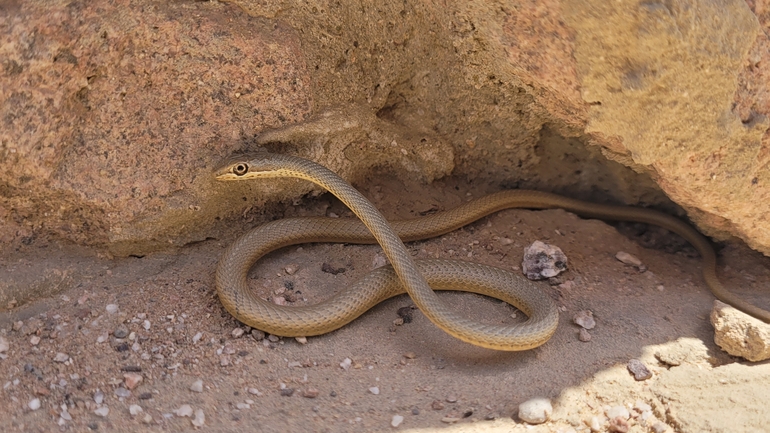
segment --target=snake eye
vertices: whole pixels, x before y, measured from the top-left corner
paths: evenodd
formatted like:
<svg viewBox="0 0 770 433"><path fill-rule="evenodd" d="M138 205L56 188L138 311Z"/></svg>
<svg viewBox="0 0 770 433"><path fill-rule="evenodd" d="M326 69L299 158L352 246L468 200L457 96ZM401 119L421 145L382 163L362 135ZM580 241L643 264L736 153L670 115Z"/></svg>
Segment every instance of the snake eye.
<svg viewBox="0 0 770 433"><path fill-rule="evenodd" d="M238 176L242 176L246 174L248 171L248 164L244 163L239 163L233 167L233 173Z"/></svg>

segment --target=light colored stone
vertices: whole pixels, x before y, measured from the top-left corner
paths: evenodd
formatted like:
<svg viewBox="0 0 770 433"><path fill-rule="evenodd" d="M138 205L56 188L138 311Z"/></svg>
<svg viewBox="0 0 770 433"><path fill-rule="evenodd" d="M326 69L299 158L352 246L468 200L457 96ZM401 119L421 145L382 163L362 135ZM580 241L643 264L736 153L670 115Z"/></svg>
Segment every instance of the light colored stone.
<svg viewBox="0 0 770 433"><path fill-rule="evenodd" d="M191 406L187 404L185 404L174 410L174 414L180 417L189 417L193 415L193 410Z"/></svg>
<svg viewBox="0 0 770 433"><path fill-rule="evenodd" d="M193 425L194 426L199 428L203 426L205 423L205 415L202 409L196 409L195 412L194 417L191 421Z"/></svg>
<svg viewBox="0 0 770 433"><path fill-rule="evenodd" d="M142 407L136 404L133 404L129 406L129 412L131 416L135 416L143 412L143 411Z"/></svg>
<svg viewBox="0 0 770 433"><path fill-rule="evenodd" d="M521 420L531 424L541 424L549 419L553 412L553 408L550 400L546 398L533 398L519 405L518 416Z"/></svg>
<svg viewBox="0 0 770 433"><path fill-rule="evenodd" d="M132 390L143 380L143 376L140 374L132 372L124 373L124 381L127 389Z"/></svg>
<svg viewBox="0 0 770 433"><path fill-rule="evenodd" d="M32 398L28 403L28 407L32 410L34 411L39 409L41 407L41 403L40 399L36 398Z"/></svg>
<svg viewBox="0 0 770 433"><path fill-rule="evenodd" d="M395 428L397 427L403 422L404 418L403 416L399 415L394 415L392 418L391 422L391 426Z"/></svg>
<svg viewBox="0 0 770 433"><path fill-rule="evenodd" d="M716 299L709 319L715 330L714 342L725 351L734 356L739 356L753 362L770 359L770 325L746 314Z"/></svg>
<svg viewBox="0 0 770 433"><path fill-rule="evenodd" d="M203 381L201 380L195 380L191 385L189 389L194 392L201 393L203 390Z"/></svg>
<svg viewBox="0 0 770 433"><path fill-rule="evenodd" d="M93 412L93 413L101 417L106 417L109 413L109 408L106 406L102 406L98 408Z"/></svg>
<svg viewBox="0 0 770 433"><path fill-rule="evenodd" d="M10 347L10 345L8 341L4 336L0 336L0 353L4 353L8 351Z"/></svg>
<svg viewBox="0 0 770 433"><path fill-rule="evenodd" d="M554 277L566 270L568 261L566 256L559 247L541 242L542 241L536 241L524 249L524 257L522 263L522 269L524 274L531 280L540 280Z"/></svg>

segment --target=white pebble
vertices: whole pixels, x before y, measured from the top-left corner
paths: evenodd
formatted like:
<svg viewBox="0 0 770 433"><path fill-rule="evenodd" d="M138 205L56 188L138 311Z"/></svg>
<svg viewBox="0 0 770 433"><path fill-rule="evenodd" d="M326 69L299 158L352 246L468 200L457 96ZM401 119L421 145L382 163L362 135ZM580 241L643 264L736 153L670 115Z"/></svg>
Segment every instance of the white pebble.
<svg viewBox="0 0 770 433"><path fill-rule="evenodd" d="M240 327L236 327L231 333L232 337L235 338L239 338L244 335L245 331Z"/></svg>
<svg viewBox="0 0 770 433"><path fill-rule="evenodd" d="M377 395L379 395L380 391L378 387L374 386L376 387L370 387L369 390L372 394Z"/></svg>
<svg viewBox="0 0 770 433"><path fill-rule="evenodd" d="M194 344L199 342L201 339L203 335L203 333L202 332L198 332L193 336L192 341Z"/></svg>
<svg viewBox="0 0 770 433"><path fill-rule="evenodd" d="M602 424L597 416L593 416L590 421L590 423L589 427L592 432L600 432L602 429Z"/></svg>
<svg viewBox="0 0 770 433"><path fill-rule="evenodd" d="M391 422L391 426L395 428L396 427L397 427L403 422L404 418L403 416L399 415L394 415Z"/></svg>
<svg viewBox="0 0 770 433"><path fill-rule="evenodd" d="M621 251L619 251L615 256L618 260L625 264L634 266L638 268L638 267L642 266L642 261L634 255Z"/></svg>
<svg viewBox="0 0 770 433"><path fill-rule="evenodd" d="M192 420L192 424L196 427L202 427L205 423L205 417L204 413L202 409L197 409L195 412L195 416Z"/></svg>
<svg viewBox="0 0 770 433"><path fill-rule="evenodd" d="M151 327L151 322L148 320L144 320L142 325L145 330L149 330Z"/></svg>
<svg viewBox="0 0 770 433"><path fill-rule="evenodd" d="M352 364L352 360L350 358L346 358L340 363L340 367L344 369L344 370L348 370Z"/></svg>
<svg viewBox="0 0 770 433"><path fill-rule="evenodd" d="M518 415L521 420L531 424L541 424L549 419L553 411L552 405L549 399L545 398L533 398L519 405L519 410Z"/></svg>
<svg viewBox="0 0 770 433"><path fill-rule="evenodd" d="M66 362L70 359L69 355L66 354L61 352L58 352L54 358L53 360L56 362L62 363Z"/></svg>
<svg viewBox="0 0 770 433"><path fill-rule="evenodd" d="M60 416L63 420L68 421L72 421L72 417L66 409L66 405L64 405L65 410L64 408L60 413Z"/></svg>
<svg viewBox="0 0 770 433"><path fill-rule="evenodd" d="M298 271L299 267L297 264L289 264L291 265L287 265L284 269L286 273L286 274L291 275L295 274Z"/></svg>
<svg viewBox="0 0 770 433"><path fill-rule="evenodd" d="M236 405L237 409L241 410L250 409L250 404L246 403L237 403Z"/></svg>
<svg viewBox="0 0 770 433"><path fill-rule="evenodd" d="M178 417L189 417L193 415L193 410L190 405L186 404L184 404L177 409L173 411Z"/></svg>
<svg viewBox="0 0 770 433"><path fill-rule="evenodd" d="M114 314L118 312L119 308L117 304L107 304L105 310L110 314Z"/></svg>
<svg viewBox="0 0 770 433"><path fill-rule="evenodd" d="M143 412L143 411L142 407L136 404L132 404L129 408L129 412L131 416L135 416Z"/></svg>
<svg viewBox="0 0 770 433"><path fill-rule="evenodd" d="M8 341L5 337L1 336L0 337L0 353L4 353L6 352L10 349L10 345Z"/></svg>
<svg viewBox="0 0 770 433"><path fill-rule="evenodd" d="M623 406L617 405L619 406L614 406L606 410L606 416L611 420L620 417L625 420L627 420L630 418L630 414L627 408Z"/></svg>
<svg viewBox="0 0 770 433"><path fill-rule="evenodd" d="M295 339L298 343L303 344L307 344L307 338L305 337L295 337Z"/></svg>
<svg viewBox="0 0 770 433"><path fill-rule="evenodd" d="M102 406L94 410L94 415L95 414L102 417L106 417L109 413L109 408L106 406Z"/></svg>
<svg viewBox="0 0 770 433"><path fill-rule="evenodd" d="M93 399L94 397L94 400L97 405L101 405L103 403L104 399L104 395L102 391L98 390L94 393Z"/></svg>
<svg viewBox="0 0 770 433"><path fill-rule="evenodd" d="M634 409L641 413L647 411L651 411L651 406L641 400L637 400L634 405Z"/></svg>
<svg viewBox="0 0 770 433"><path fill-rule="evenodd" d="M573 318L574 323L580 326L585 329L589 330L595 328L596 324L592 311L588 310L579 310Z"/></svg>
<svg viewBox="0 0 770 433"><path fill-rule="evenodd" d="M198 392L199 393L203 391L203 384L202 380L198 380L194 382L193 382L190 387L190 390L194 392Z"/></svg>
<svg viewBox="0 0 770 433"><path fill-rule="evenodd" d="M253 395L260 396L263 394L257 389L255 388L248 388L248 393Z"/></svg>
<svg viewBox="0 0 770 433"><path fill-rule="evenodd" d="M41 403L40 399L36 398L33 399L28 402L28 406L32 411L37 410L41 407Z"/></svg>

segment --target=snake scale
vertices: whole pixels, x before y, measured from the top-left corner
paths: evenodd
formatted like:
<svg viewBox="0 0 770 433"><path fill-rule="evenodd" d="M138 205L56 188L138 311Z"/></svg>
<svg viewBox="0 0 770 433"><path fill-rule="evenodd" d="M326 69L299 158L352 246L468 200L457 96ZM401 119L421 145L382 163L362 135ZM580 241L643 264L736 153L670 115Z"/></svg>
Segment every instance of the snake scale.
<svg viewBox="0 0 770 433"><path fill-rule="evenodd" d="M560 208L584 217L655 224L678 234L694 246L703 258L703 277L716 298L766 322L770 322L770 312L752 305L726 290L716 276L716 255L708 240L691 226L672 216L644 208L595 204L544 192L525 190L500 191L466 203L454 209L413 220L388 222L366 198L332 171L314 162L295 156L270 153L262 149L258 152L233 156L216 171L216 178L223 181L289 177L304 179L323 187L342 201L359 219L311 217L276 220L255 228L240 238L226 250L217 267L216 286L219 297L225 308L238 320L252 327L280 336L311 336L329 332L347 324L381 301L405 292L430 321L449 334L463 341L487 348L510 351L531 349L545 343L555 332L558 322L558 311L549 297L525 278L494 267L454 260L413 260L402 242L430 238L449 232L497 211L510 208L546 209ZM277 306L254 295L248 287L248 271L258 259L271 251L285 246L310 242L379 243L391 265L379 268L328 300L312 306L288 307ZM458 290L484 294L512 304L529 316L525 323L504 326L479 323L458 315L445 305L430 287L439 290Z"/></svg>

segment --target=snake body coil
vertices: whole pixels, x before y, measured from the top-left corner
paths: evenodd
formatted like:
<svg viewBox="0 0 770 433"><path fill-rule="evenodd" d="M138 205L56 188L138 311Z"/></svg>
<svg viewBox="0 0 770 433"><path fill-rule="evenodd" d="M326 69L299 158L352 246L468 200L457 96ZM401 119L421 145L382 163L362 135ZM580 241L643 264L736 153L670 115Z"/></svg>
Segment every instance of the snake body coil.
<svg viewBox="0 0 770 433"><path fill-rule="evenodd" d="M278 220L260 226L247 233L227 249L219 263L216 274L216 286L221 302L235 318L257 329L283 336L308 336L326 333L345 325L381 301L406 291L429 320L453 336L469 343L497 350L527 350L543 344L552 336L558 323L558 313L551 299L523 277L490 266L451 260L413 260L402 242L430 238L449 232L497 211L509 208L547 209L561 208L584 217L655 224L681 235L699 251L704 260L703 275L708 285L717 298L769 323L770 313L746 302L724 289L716 275L716 256L709 242L692 227L678 219L650 209L594 204L539 191L513 190L498 192L466 203L454 209L414 220L388 222L366 198L333 172L320 165L302 158L261 152L234 157L216 172L218 180L241 180L259 178L292 177L309 180L331 192L353 211L361 220L314 217ZM371 272L354 286L323 302L312 306L282 307L267 302L252 294L247 283L248 271L259 258L276 248L308 242L379 243L392 265ZM502 326L481 324L460 316L444 305L431 288L468 291L495 297L516 306L529 317L528 321L518 325Z"/></svg>

